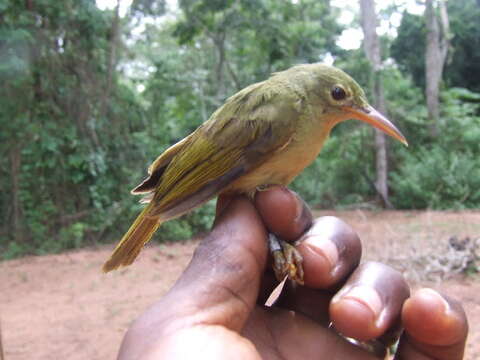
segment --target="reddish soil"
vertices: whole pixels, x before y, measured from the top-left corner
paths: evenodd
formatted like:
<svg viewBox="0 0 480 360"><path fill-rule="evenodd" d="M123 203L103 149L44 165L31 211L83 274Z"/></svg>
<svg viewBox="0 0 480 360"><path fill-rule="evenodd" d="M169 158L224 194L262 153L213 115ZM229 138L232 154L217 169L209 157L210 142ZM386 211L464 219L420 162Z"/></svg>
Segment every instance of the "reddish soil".
<svg viewBox="0 0 480 360"><path fill-rule="evenodd" d="M29 257L0 263L0 317L6 360L39 359L114 359L122 338L131 321L166 292L187 264L196 245L194 240L180 244L154 245L144 251L134 266L108 275L100 273L100 267L111 251L112 246L39 257ZM422 273L420 265L415 268L409 265L409 260L419 253L428 253L429 257L442 256L448 239L451 235L480 237L480 212L376 212L350 211L346 212L321 212L320 215L337 215L355 228L364 242L365 258L393 262L398 269L405 270L414 288L421 283L439 289L462 301L468 315L471 330L465 359L471 360L480 358L480 277L455 277L441 281L441 277L432 277ZM425 277L432 278L426 282Z"/></svg>

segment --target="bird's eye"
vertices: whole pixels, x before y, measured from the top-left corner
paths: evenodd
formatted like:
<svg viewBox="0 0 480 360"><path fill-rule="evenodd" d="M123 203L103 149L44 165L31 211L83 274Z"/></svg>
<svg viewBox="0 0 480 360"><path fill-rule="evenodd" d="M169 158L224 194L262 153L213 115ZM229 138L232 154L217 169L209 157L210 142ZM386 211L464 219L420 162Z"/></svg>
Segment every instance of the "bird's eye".
<svg viewBox="0 0 480 360"><path fill-rule="evenodd" d="M333 99L338 101L343 100L346 98L346 93L344 89L338 86L334 86L331 92L331 95Z"/></svg>

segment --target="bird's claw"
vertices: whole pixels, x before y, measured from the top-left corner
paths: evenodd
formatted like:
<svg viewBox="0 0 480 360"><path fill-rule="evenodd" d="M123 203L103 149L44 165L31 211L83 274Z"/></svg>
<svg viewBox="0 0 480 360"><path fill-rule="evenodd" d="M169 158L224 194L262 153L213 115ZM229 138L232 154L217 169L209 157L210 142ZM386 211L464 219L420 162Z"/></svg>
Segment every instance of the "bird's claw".
<svg viewBox="0 0 480 360"><path fill-rule="evenodd" d="M290 279L301 285L305 284L304 283L303 258L297 249L292 245L282 240L278 239L272 234L270 233L269 244L273 257L273 267L276 277L279 281L283 281L286 275Z"/></svg>

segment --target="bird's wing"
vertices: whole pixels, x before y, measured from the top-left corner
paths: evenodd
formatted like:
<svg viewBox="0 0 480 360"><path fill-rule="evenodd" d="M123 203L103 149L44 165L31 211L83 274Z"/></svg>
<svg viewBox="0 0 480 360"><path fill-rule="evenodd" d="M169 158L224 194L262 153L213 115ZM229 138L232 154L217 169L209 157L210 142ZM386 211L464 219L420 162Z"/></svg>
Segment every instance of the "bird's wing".
<svg viewBox="0 0 480 360"><path fill-rule="evenodd" d="M171 146L166 150L149 166L148 171L149 176L145 179L136 187L130 192L133 194L140 194L153 192L158 184L162 175L166 168L173 158L185 145L188 141L191 136L191 134L180 141Z"/></svg>
<svg viewBox="0 0 480 360"><path fill-rule="evenodd" d="M154 201L150 216L161 216L166 219L178 216L200 205L219 193L235 180L264 162L277 151L289 143L293 136L297 121L301 113L303 100L294 92L286 88L273 88L259 82L243 90L232 97L205 123L192 134L164 171L155 192Z"/></svg>

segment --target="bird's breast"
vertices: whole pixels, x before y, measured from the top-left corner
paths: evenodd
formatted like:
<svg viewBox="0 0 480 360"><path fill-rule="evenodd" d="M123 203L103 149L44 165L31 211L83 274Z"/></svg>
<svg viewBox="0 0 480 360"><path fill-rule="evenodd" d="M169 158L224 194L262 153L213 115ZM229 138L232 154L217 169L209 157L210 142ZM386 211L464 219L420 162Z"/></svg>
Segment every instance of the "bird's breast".
<svg viewBox="0 0 480 360"><path fill-rule="evenodd" d="M253 194L260 185L287 185L310 164L314 161L321 149L325 140L328 136L328 132L320 132L307 137L301 136L293 138L291 142L282 149L274 153L270 158L241 177L232 183L226 191L229 192Z"/></svg>

